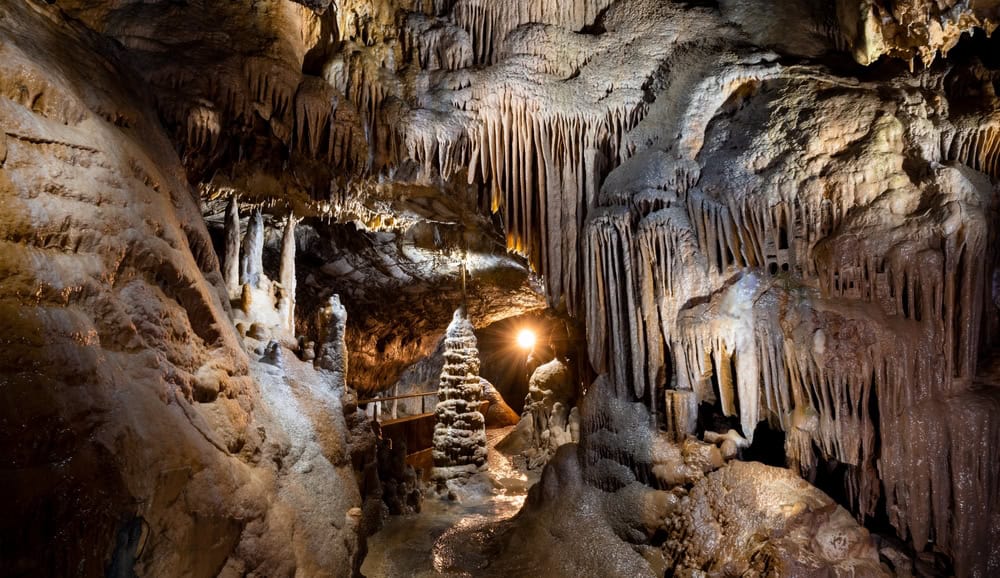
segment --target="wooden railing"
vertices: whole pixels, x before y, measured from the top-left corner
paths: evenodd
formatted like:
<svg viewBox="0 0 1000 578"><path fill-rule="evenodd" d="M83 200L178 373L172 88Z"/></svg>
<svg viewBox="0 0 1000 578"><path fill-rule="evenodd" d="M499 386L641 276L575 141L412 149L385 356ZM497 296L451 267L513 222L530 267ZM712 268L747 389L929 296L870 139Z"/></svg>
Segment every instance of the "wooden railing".
<svg viewBox="0 0 1000 578"><path fill-rule="evenodd" d="M379 397L357 400L359 405L389 401L393 402L391 410L391 419L397 419L398 415L397 409L398 405L397 401L402 399L423 398L433 396L437 396L439 392L435 391L388 396ZM381 412L376 410L373 416L377 419L381 419ZM426 413L425 405L422 399L420 413Z"/></svg>

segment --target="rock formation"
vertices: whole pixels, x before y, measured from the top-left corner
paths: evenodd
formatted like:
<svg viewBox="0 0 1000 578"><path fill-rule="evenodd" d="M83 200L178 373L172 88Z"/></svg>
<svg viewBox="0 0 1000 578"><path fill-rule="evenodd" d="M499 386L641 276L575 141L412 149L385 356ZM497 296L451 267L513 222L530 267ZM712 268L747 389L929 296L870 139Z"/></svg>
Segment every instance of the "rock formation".
<svg viewBox="0 0 1000 578"><path fill-rule="evenodd" d="M879 0L841 0L836 3L836 13L846 40L852 48L855 58L863 64L871 64L884 54L906 59L918 59L924 64L931 64L939 54L944 56L957 45L963 34L972 34L978 26L991 35L1000 21L1000 4L994 1L968 3L951 0L932 2L925 0L906 0L899 2L887 2Z"/></svg>
<svg viewBox="0 0 1000 578"><path fill-rule="evenodd" d="M583 409L586 421L580 444L563 444L546 465L540 482L531 488L524 510L500 525L468 524L440 544L441 560L453 563L442 570L500 577L513 574L570 575L688 576L727 575L826 576L887 576L870 536L845 509L788 470L755 463L725 462L717 448L690 438L679 445L666 440L666 435L643 427L651 418L643 404L618 400L612 383L601 377L586 396ZM573 536L578 548L567 551L560 546L562 536ZM461 549L471 549L480 555L456 556Z"/></svg>
<svg viewBox="0 0 1000 578"><path fill-rule="evenodd" d="M479 361L474 330L463 307L455 311L445 335L444 346L445 365L442 370L438 392L439 400L435 408L436 422L433 437L434 478L442 481L471 475L483 467L487 456L484 415L480 412L482 396L482 387L479 375Z"/></svg>
<svg viewBox="0 0 1000 578"><path fill-rule="evenodd" d="M924 73L928 88L914 93L904 81L874 85L829 76L821 70L783 70L765 55L731 64L719 62L717 112L706 114L701 101L673 121L686 128L673 148L653 144L610 175L603 188L605 204L588 222L590 254L601 256L588 265L591 354L596 366L608 368L623 393L657 406L663 387L689 392L740 418L742 432L751 442L756 425L763 419L785 431L788 459L809 477L819 458L848 464L847 492L858 516L874 515L881 496L894 526L921 550L929 544L980 569L990 564L987 543L1000 511L981 489L997 487L998 480L978 465L992 442L965 450L995 435L985 409L996 403L994 388L975 385L984 332L996 316L985 266L994 257L987 232L995 191L988 177L970 167L992 172L993 141L976 135L968 146L965 127L995 123L992 113L977 113L977 121L947 107L948 90L934 91L934 73ZM784 148L776 143L803 129L807 117L817 130L804 148ZM932 400L946 400L932 427L923 415ZM947 473L981 471L971 487ZM951 504L975 504L972 518ZM669 367L675 376L669 384L663 377Z"/></svg>
<svg viewBox="0 0 1000 578"><path fill-rule="evenodd" d="M482 389L482 399L488 403L487 409L485 415L485 424L487 428L503 427L515 425L519 422L519 415L506 403L504 399L492 384L488 381L480 377L480 381Z"/></svg>
<svg viewBox="0 0 1000 578"><path fill-rule="evenodd" d="M32 576L171 575L208 576L222 574L349 576L355 560L360 563L362 537L355 512L363 502L347 452L348 434L338 393L318 386L321 376L287 355L282 368L257 362L256 354L246 352L227 313L227 292L210 238L182 166L157 117L128 79L134 72L116 57L108 41L63 17L55 5L19 1L0 5L0 132L4 145L0 170L1 322L4 344L0 351L0 445L3 449L1 487L12 500L0 525L0 573Z"/></svg>
<svg viewBox="0 0 1000 578"><path fill-rule="evenodd" d="M554 359L536 368L529 381L529 392L526 398L522 417L515 432L511 433L511 439L504 442L503 447L508 451L515 451L524 455L529 469L539 468L547 462L561 445L579 441L579 415L575 403L577 396L576 387L568 367L560 359Z"/></svg>
<svg viewBox="0 0 1000 578"><path fill-rule="evenodd" d="M554 365L538 375L522 430L531 429L534 465L549 463L524 512L501 529L493 571L607 575L685 573L879 574L868 539L826 498L779 470L724 461L770 449L802 478L821 485L858 519L899 541L892 559L938 557L944 573L976 577L1000 574L1000 300L997 235L1000 164L1000 41L990 37L1000 20L997 0L728 0L682 3L647 0L263 0L240 2L25 0L0 4L0 469L0 488L13 504L0 522L0 568L16 575L351 575L382 512L376 433L355 399L391 387L440 343L450 311L469 305L448 330L436 459L442 473L473 472L486 460L473 327L548 307L586 335L586 351L567 356L583 391L560 395ZM512 554L520 543L574 553L535 561ZM406 505L412 494L404 483L389 500ZM706 432L703 413L726 423Z"/></svg>
<svg viewBox="0 0 1000 578"><path fill-rule="evenodd" d="M878 554L868 535L845 509L788 470L770 467L754 462L733 462L698 481L672 508L666 523L668 537L664 543L665 563L679 576L721 572L738 575L825 576L887 576L878 561Z"/></svg>

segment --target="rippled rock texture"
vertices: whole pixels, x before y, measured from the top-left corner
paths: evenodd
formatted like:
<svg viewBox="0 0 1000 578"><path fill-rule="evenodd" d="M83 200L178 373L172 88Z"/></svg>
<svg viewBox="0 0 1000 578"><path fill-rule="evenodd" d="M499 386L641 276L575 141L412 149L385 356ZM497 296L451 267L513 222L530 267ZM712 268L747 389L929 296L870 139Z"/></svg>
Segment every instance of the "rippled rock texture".
<svg viewBox="0 0 1000 578"><path fill-rule="evenodd" d="M339 395L326 374L291 358L283 368L261 363L251 344L245 349L234 329L216 255L184 170L158 120L129 79L132 73L107 40L66 20L51 6L17 2L0 6L0 126L3 145L0 166L0 270L0 323L3 345L0 349L0 446L3 454L0 487L12 499L0 525L0 565L4 574L44 576L157 575L286 575L347 576L360 560L362 494L351 463L351 444Z"/></svg>

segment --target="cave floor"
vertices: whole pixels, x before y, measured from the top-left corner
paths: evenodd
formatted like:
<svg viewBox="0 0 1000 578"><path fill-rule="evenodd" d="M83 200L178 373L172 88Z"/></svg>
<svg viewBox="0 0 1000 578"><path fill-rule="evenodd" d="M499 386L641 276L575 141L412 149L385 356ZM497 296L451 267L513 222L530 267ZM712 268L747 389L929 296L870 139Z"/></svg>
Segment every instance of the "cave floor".
<svg viewBox="0 0 1000 578"><path fill-rule="evenodd" d="M517 513L523 504L529 487L538 480L540 470L527 470L515 460L495 449L496 444L514 429L510 427L487 430L488 450L488 471L473 477L465 486L453 488L458 500L437 496L431 488L425 488L425 494L420 513L390 517L379 532L369 538L367 555L362 567L362 573L368 578L442 576L467 576L465 572L451 572L448 568L483 567L490 563L486 560L462 560L461 557L480 557L484 544L461 546L451 539L460 533L465 536L469 535L466 530L508 519ZM474 533L485 540L488 534Z"/></svg>

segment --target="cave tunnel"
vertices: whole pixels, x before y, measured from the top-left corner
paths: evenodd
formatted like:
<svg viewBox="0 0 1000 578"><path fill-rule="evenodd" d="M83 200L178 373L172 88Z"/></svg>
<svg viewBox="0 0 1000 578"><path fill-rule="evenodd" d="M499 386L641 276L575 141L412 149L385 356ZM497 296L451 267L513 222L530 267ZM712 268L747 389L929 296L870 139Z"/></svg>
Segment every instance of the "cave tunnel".
<svg viewBox="0 0 1000 578"><path fill-rule="evenodd" d="M1000 8L995 0L716 0L238 0L11 0L0 3L0 486L8 502L0 521L0 578L53 577L726 577L987 577L1000 575L1000 66Z"/></svg>

